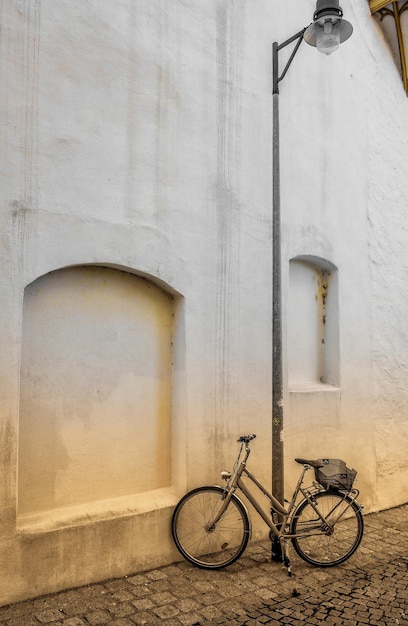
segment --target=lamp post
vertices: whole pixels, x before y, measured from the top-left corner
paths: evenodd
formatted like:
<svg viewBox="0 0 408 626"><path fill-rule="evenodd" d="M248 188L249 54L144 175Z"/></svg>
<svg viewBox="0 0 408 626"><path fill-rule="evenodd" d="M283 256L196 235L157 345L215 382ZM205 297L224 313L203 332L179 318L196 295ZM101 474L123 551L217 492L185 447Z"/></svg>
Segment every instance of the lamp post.
<svg viewBox="0 0 408 626"><path fill-rule="evenodd" d="M321 52L327 55L335 51L339 46L351 36L353 29L350 23L343 19L343 12L339 4L339 0L317 0L315 11L312 24L304 28L281 44L274 42L273 47L273 232L273 300L272 323L272 346L273 350L272 363L273 369L272 392L272 491L282 505L284 501L284 465L283 442L283 383L282 338L281 250L280 186L279 118L279 84L285 76L298 50L303 39L310 45L315 47ZM281 74L279 70L279 51L296 41L292 53ZM282 556L279 541L272 539L272 560L281 560Z"/></svg>

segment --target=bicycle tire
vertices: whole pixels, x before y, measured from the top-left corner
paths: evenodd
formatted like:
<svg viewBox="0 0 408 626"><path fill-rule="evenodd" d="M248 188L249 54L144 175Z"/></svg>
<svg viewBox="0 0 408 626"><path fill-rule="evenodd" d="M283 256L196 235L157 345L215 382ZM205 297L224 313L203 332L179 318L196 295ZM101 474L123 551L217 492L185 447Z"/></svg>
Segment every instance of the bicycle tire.
<svg viewBox="0 0 408 626"><path fill-rule="evenodd" d="M210 531L206 529L207 524L215 518L217 509L223 504L222 496L224 492L223 488L216 486L204 486L195 489L184 495L175 508L172 518L172 534L176 547L185 559L200 568L213 570L220 569L232 564L242 555L250 538L251 530L249 517L245 506L237 496L233 494L225 512L215 528Z"/></svg>
<svg viewBox="0 0 408 626"><path fill-rule="evenodd" d="M302 501L295 512L290 531L291 534L298 534L298 537L292 538L292 543L295 550L300 557L310 564L321 567L331 567L341 564L351 557L358 547L362 539L364 527L363 518L359 504L346 494L339 491L328 491L318 493L313 496L314 502L328 522L334 525L330 528L325 525L307 500ZM300 536L312 531L318 533L312 536ZM347 511L336 524L336 521L347 508Z"/></svg>

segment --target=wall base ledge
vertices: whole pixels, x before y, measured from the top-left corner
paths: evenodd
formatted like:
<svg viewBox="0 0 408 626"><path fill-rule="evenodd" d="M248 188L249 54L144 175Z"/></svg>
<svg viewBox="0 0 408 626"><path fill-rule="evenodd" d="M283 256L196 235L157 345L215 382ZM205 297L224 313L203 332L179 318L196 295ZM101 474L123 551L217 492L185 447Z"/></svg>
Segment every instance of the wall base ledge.
<svg viewBox="0 0 408 626"><path fill-rule="evenodd" d="M306 393L340 393L340 387L333 385L325 383L316 382L308 381L303 382L295 383L289 385L289 394Z"/></svg>
<svg viewBox="0 0 408 626"><path fill-rule="evenodd" d="M17 517L17 531L19 535L34 535L57 531L68 528L79 527L120 518L140 515L150 513L157 510L175 506L180 498L178 491L173 487L168 487L137 494L73 506L65 507L37 513L21 515Z"/></svg>

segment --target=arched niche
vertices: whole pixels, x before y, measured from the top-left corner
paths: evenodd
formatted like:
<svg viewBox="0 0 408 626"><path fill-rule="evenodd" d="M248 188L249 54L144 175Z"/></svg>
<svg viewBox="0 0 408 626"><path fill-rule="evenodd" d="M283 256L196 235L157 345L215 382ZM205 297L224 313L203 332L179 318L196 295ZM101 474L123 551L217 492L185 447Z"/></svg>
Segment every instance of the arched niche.
<svg viewBox="0 0 408 626"><path fill-rule="evenodd" d="M171 422L173 297L155 284L139 276L107 267L87 265L57 270L39 278L26 287L24 294L20 394L18 478L18 513L24 515L149 491L171 485Z"/></svg>

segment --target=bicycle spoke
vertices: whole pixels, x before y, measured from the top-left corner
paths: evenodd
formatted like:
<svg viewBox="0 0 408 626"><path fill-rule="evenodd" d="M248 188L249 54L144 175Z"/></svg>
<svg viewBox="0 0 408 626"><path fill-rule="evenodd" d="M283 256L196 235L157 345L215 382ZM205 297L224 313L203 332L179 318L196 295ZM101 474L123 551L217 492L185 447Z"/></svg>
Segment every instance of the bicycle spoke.
<svg viewBox="0 0 408 626"><path fill-rule="evenodd" d="M345 495L339 492L323 492L315 496L314 503L320 513L320 517L310 503L306 501L300 506L290 532L297 535L292 541L296 551L304 560L315 565L324 566L330 566L342 563L350 557L357 548L361 540L363 531L363 519L358 505Z"/></svg>
<svg viewBox="0 0 408 626"><path fill-rule="evenodd" d="M217 523L212 525L219 515L219 510L225 504L222 499L223 489L215 487L207 487L195 490L183 498L174 512L172 528L175 542L183 556L200 567L213 568L224 567L237 559L246 547L249 535L249 523L245 509L236 497L232 498L228 506Z"/></svg>

